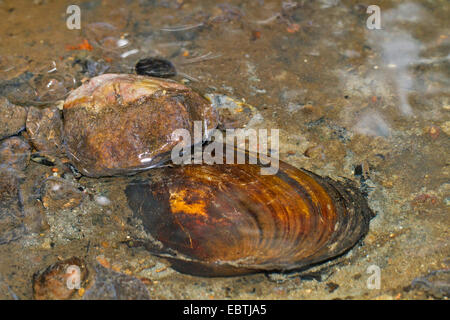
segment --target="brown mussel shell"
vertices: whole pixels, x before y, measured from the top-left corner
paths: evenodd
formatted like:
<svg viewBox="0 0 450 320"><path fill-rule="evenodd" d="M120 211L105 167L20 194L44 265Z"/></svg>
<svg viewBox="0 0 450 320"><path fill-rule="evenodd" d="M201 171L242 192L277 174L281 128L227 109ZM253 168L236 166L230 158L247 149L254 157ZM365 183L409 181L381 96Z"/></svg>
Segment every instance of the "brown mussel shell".
<svg viewBox="0 0 450 320"><path fill-rule="evenodd" d="M202 143L218 123L218 116L208 100L188 87L173 81L130 74L104 74L90 79L71 93L65 101L63 110L64 120L64 141L67 154L77 169L85 175L93 177L131 174L160 165L169 160L171 149L180 142L172 139L172 133L177 129L186 129L193 137L194 121L201 121L205 130L204 135L193 144Z"/></svg>
<svg viewBox="0 0 450 320"><path fill-rule="evenodd" d="M350 182L341 183L328 178L324 178L305 170L301 170L280 161L278 173L274 175L260 175L260 164L190 165L158 169L135 177L125 190L128 202L135 215L141 219L145 229L152 239L146 246L152 253L170 260L174 269L186 273L202 276L228 276L266 271L285 271L304 268L342 254L352 247L368 232L370 220L373 214L362 195Z"/></svg>

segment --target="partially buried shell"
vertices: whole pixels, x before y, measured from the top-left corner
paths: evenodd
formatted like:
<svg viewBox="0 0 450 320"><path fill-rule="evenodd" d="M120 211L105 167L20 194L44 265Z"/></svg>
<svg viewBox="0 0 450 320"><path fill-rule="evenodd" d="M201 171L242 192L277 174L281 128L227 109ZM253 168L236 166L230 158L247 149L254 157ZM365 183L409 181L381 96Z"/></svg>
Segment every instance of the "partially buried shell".
<svg viewBox="0 0 450 320"><path fill-rule="evenodd" d="M200 143L207 138L209 132L217 127L218 119L217 112L213 109L209 101L188 87L173 81L128 74L105 74L89 80L71 93L64 103L64 142L67 153L78 170L85 175L93 177L135 173L135 172L157 166L169 159L171 150L180 141L172 139L172 133L177 129L186 129L193 137L194 121L202 121L205 135L193 143Z"/></svg>
<svg viewBox="0 0 450 320"><path fill-rule="evenodd" d="M285 271L304 268L339 255L355 245L368 232L369 222L373 215L362 195L350 183L340 183L291 166L281 161L277 175L260 175L260 166L251 164L235 165L193 165L159 169L136 177L126 188L128 203L138 218L142 219L144 227L152 239L147 246L151 252L171 261L174 268L182 272L203 276L227 276L273 270Z"/></svg>

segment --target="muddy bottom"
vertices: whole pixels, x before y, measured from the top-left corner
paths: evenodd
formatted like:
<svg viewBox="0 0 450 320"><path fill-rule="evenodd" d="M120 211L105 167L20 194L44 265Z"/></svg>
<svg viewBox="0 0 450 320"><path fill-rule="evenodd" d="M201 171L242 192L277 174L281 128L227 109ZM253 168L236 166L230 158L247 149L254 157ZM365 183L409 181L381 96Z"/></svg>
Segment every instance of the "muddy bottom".
<svg viewBox="0 0 450 320"><path fill-rule="evenodd" d="M66 9L72 1L29 0L0 0L0 94L9 111L1 111L2 121L0 154L2 175L9 193L0 206L6 217L0 221L0 299L33 299L33 275L53 264L75 256L84 260L90 273L85 281L106 284L93 290L78 289L70 298L233 299L447 299L450 285L449 212L450 198L449 167L450 103L449 24L450 4L446 1L376 1L381 11L380 29L368 29L366 6L356 1L323 0L317 1L191 1L177 0L79 1L81 29L68 29ZM170 60L178 71L174 79L206 94L223 94L245 102L257 109L259 115L250 121L248 128L279 129L279 158L291 165L337 179L352 179L367 197L369 206L376 213L367 236L343 256L305 270L286 273L264 273L242 276L209 278L186 275L172 269L169 261L151 255L139 242L145 235L141 222L134 217L118 178L99 179L80 176L59 156L64 150L48 148L46 157L36 156L39 140L27 147L31 129L38 116L30 117L30 110L52 108L58 113L67 94L87 79L105 73L132 73L137 60L148 57L160 57ZM25 157L11 160L10 148L16 148ZM52 119L44 126L59 132ZM111 283L117 289L113 295L107 288Z"/></svg>

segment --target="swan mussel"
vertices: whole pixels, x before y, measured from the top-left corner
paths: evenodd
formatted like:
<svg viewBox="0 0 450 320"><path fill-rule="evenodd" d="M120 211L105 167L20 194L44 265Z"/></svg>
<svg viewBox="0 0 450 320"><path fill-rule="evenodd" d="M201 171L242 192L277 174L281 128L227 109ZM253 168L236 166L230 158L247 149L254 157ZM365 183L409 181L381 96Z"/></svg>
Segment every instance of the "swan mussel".
<svg viewBox="0 0 450 320"><path fill-rule="evenodd" d="M128 203L136 216L142 220L144 228L152 240L147 243L146 248L154 254L170 260L174 269L186 273L203 276L228 276L267 271L286 271L304 268L340 255L350 249L368 232L370 219L374 216L360 192L350 181L338 182L326 177L321 177L306 170L302 170L280 161L278 173L274 175L260 175L260 164L187 165L157 169L135 176L125 189Z"/></svg>

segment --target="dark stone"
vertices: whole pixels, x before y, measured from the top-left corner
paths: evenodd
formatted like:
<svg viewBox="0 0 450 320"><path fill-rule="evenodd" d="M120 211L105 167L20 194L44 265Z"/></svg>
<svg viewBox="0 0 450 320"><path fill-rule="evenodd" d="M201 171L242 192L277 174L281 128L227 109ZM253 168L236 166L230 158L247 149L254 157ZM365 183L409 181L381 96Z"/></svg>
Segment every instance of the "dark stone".
<svg viewBox="0 0 450 320"><path fill-rule="evenodd" d="M33 80L34 74L28 71L15 78L0 82L0 94L6 97L11 102L17 104L27 104L31 101L35 99L35 91L29 83L32 78Z"/></svg>
<svg viewBox="0 0 450 320"><path fill-rule="evenodd" d="M362 165L360 164L359 164L355 166L354 173L355 176L361 176L363 173Z"/></svg>
<svg viewBox="0 0 450 320"><path fill-rule="evenodd" d="M21 171L26 169L30 159L31 151L31 147L26 141L19 137L12 137L7 139L6 139L0 143L0 167L5 167L10 168Z"/></svg>
<svg viewBox="0 0 450 320"><path fill-rule="evenodd" d="M164 78L174 77L177 73L175 68L173 64L168 60L160 58L146 58L138 61L135 67L136 73L139 75L143 75Z"/></svg>
<svg viewBox="0 0 450 320"><path fill-rule="evenodd" d="M116 272L97 264L95 268L96 272L94 283L86 292L83 297L83 300L149 300L150 296L146 286L137 278Z"/></svg>
<svg viewBox="0 0 450 320"><path fill-rule="evenodd" d="M0 131L0 140L11 136L16 134L25 129L25 124L27 112L26 108L12 104L4 97L0 97L0 124L1 122Z"/></svg>
<svg viewBox="0 0 450 320"><path fill-rule="evenodd" d="M42 109L34 107L30 107L28 113L26 124L26 129L32 144L37 150L46 154L58 155L64 152L62 145L62 134L63 126L60 111L55 107Z"/></svg>
<svg viewBox="0 0 450 320"><path fill-rule="evenodd" d="M450 270L436 270L423 277L419 277L414 279L411 284L411 288L422 290L426 292L430 295L436 298L442 299L444 297L450 297Z"/></svg>

